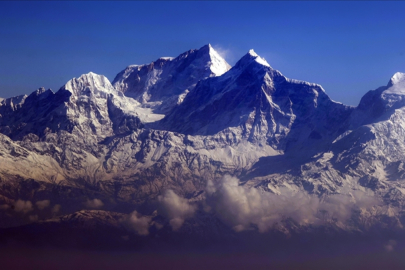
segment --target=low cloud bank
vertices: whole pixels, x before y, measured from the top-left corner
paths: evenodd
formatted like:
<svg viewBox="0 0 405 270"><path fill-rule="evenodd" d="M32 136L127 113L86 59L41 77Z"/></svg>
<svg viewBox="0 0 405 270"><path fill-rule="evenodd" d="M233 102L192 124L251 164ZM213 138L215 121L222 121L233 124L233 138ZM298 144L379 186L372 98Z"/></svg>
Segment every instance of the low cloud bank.
<svg viewBox="0 0 405 270"><path fill-rule="evenodd" d="M340 194L332 195L321 201L317 196L308 194L301 192L294 192L286 188L280 188L280 194L275 194L263 191L256 188L247 188L240 186L237 178L225 175L219 183L208 182L206 190L208 195L206 202L222 221L236 231L241 231L247 229L252 224L256 225L260 232L266 232L276 223L282 221L283 219L290 218L301 224L312 224L319 225L331 221L345 222L350 218L355 208L368 208L378 204L377 200L372 196L360 191L352 191L347 195Z"/></svg>
<svg viewBox="0 0 405 270"><path fill-rule="evenodd" d="M318 213L317 217L322 219L324 221L329 221L333 220L343 222L343 223L349 220L353 214L353 210L358 209L368 209L379 204L379 201L373 196L361 191L357 190L351 190L350 193L348 191L344 192L347 194L337 194L331 195L321 202L319 206Z"/></svg>
<svg viewBox="0 0 405 270"><path fill-rule="evenodd" d="M303 225L323 225L331 223L345 225L348 220L352 218L354 210L369 210L380 203L374 196L358 190L342 190L342 194L330 195L321 199L315 195L311 195L301 191L297 192L287 188L279 188L280 194L275 194L256 188L248 188L240 186L237 177L225 176L218 182L207 181L206 198L202 203L206 211L213 213L225 224L238 232L255 227L262 233L270 230L275 224L287 219L292 219L296 222ZM196 210L196 205L189 203L187 199L181 197L169 189L159 196L157 213L168 219L173 231L179 230L187 218L191 218ZM135 211L125 221L127 227L141 235L148 235L148 230L153 222L158 228L159 224L155 224L150 217L144 217Z"/></svg>
<svg viewBox="0 0 405 270"><path fill-rule="evenodd" d="M230 226L237 231L241 231L246 229L252 224L256 224L260 232L266 232L271 226L287 217L292 218L298 222L303 223L313 223L315 220L315 215L319 205L318 199L303 193L294 193L286 189L282 191L282 195L278 195L253 188L248 189L239 185L239 181L236 177L226 176L219 183L215 184L208 182L207 191L208 195L207 202L224 223Z"/></svg>
<svg viewBox="0 0 405 270"><path fill-rule="evenodd" d="M192 216L195 211L195 207L189 204L187 200L183 198L178 196L173 190L166 190L162 195L158 196L159 207L158 212L161 215L169 219L170 224L173 230L178 230L183 224L185 219Z"/></svg>

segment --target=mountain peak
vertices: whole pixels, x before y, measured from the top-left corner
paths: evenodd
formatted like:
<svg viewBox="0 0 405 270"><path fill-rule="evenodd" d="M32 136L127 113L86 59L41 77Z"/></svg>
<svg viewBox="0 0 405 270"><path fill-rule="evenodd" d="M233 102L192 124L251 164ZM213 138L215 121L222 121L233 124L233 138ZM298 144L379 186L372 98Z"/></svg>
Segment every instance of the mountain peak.
<svg viewBox="0 0 405 270"><path fill-rule="evenodd" d="M36 90L29 95L30 99L32 97L39 97L40 100L49 97L49 96L54 94L52 90L50 89L47 90L43 87L41 87Z"/></svg>
<svg viewBox="0 0 405 270"><path fill-rule="evenodd" d="M254 57L257 57L258 56L254 50L252 49L250 49L248 53L250 55Z"/></svg>
<svg viewBox="0 0 405 270"><path fill-rule="evenodd" d="M83 74L77 79L82 80L86 78L99 79L105 78L105 76L104 75L100 75L90 71L91 72L85 73L87 74Z"/></svg>
<svg viewBox="0 0 405 270"><path fill-rule="evenodd" d="M162 58L148 65L135 66L131 66L120 72L116 77L113 82L114 87L119 91L143 104L149 103L147 105L160 113L168 111L182 101L187 94L191 91L200 80L221 75L228 71L231 67L209 43L198 49L189 50L181 54L175 58Z"/></svg>
<svg viewBox="0 0 405 270"><path fill-rule="evenodd" d="M210 44L203 46L200 50L208 49L208 52L210 60L209 63L211 72L216 76L219 76L223 74L228 71L231 67L225 60Z"/></svg>
<svg viewBox="0 0 405 270"><path fill-rule="evenodd" d="M257 54L256 53L252 48L251 50L249 50L248 54L250 54L253 58L254 56L255 61L260 64L264 66L270 67L270 66L265 59L261 57Z"/></svg>
<svg viewBox="0 0 405 270"><path fill-rule="evenodd" d="M258 65L272 68L271 67L264 58L261 57L252 49L248 51L248 53L243 56L235 65L235 67L239 68L244 68L248 66L253 63L254 63L260 64Z"/></svg>
<svg viewBox="0 0 405 270"><path fill-rule="evenodd" d="M80 95L89 88L92 92L96 90L98 91L102 90L104 92L111 93L115 93L116 91L109 81L105 76L101 75L91 72L86 74L82 74L79 78L74 78L68 81L62 88L70 92L75 95Z"/></svg>
<svg viewBox="0 0 405 270"><path fill-rule="evenodd" d="M405 95L405 73L397 72L391 78L387 86L388 88L382 93L386 94Z"/></svg>
<svg viewBox="0 0 405 270"><path fill-rule="evenodd" d="M199 50L206 49L212 49L213 48L211 44L209 43L207 44L202 46Z"/></svg>
<svg viewBox="0 0 405 270"><path fill-rule="evenodd" d="M211 44L209 43L202 46L202 47L197 50L200 50L205 51L205 50L209 51L214 50L215 52L215 50Z"/></svg>
<svg viewBox="0 0 405 270"><path fill-rule="evenodd" d="M399 72L396 73L392 76L390 80L389 85L395 85L401 83L403 83L405 80L405 73Z"/></svg>

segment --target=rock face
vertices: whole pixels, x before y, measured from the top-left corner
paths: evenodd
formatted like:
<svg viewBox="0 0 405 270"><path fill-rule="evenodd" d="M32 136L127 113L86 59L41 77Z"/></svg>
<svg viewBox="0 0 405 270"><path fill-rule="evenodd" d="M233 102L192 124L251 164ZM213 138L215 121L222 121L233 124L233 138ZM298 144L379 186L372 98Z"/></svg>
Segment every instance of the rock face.
<svg viewBox="0 0 405 270"><path fill-rule="evenodd" d="M405 73L396 73L386 86L367 93L356 108L332 101L320 85L286 78L252 50L244 56L231 68L209 44L197 50L190 50L175 58L161 58L148 65L133 65L120 72L111 84L106 77L91 72L69 81L55 93L41 88L31 94L0 100L0 203L1 227L8 227L45 219L61 214L69 215L86 208L117 212L127 215L135 209L150 217L158 207L166 190L171 189L177 194L173 204L182 207L157 215L170 220L165 223L175 229L194 213L204 213L201 209L213 202L219 203L210 207L222 221L236 230L244 230L250 223L259 227L259 231L270 226L259 220L258 216L273 215L294 219L299 226L328 223L345 230L365 230L374 226L401 228L403 223L403 207L405 200L404 169L405 151ZM232 198L232 192L245 196L252 213L262 213L255 216L248 215L249 221L223 214L239 202L230 203L223 198ZM303 214L301 207L284 213L287 206L277 208L278 201L292 201L286 205L295 205L298 197L313 212ZM282 219L280 231L293 230ZM336 204L347 212L344 216L333 209ZM227 181L225 175L237 177L241 182ZM45 204L49 205L48 212L41 212ZM271 209L279 209L277 213L271 212L268 205L273 205Z"/></svg>

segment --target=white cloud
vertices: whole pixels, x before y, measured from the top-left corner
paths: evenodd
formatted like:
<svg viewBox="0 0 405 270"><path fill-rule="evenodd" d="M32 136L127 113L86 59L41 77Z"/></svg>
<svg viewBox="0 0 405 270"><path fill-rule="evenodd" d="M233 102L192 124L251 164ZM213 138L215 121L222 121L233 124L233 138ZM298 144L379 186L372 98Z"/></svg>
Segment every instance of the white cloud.
<svg viewBox="0 0 405 270"><path fill-rule="evenodd" d="M43 201L38 201L35 203L38 208L38 209L42 210L48 207L49 207L50 204L50 200L41 200Z"/></svg>
<svg viewBox="0 0 405 270"><path fill-rule="evenodd" d="M133 211L126 219L122 220L122 221L127 228L136 232L140 235L148 235L149 233L149 228L151 220L151 217L149 217L143 216L136 211Z"/></svg>
<svg viewBox="0 0 405 270"><path fill-rule="evenodd" d="M99 199L94 199L92 200L87 200L86 205L87 208L95 209L100 208L105 204Z"/></svg>
<svg viewBox="0 0 405 270"><path fill-rule="evenodd" d="M355 191L348 195L332 195L321 201L317 196L308 194L303 192L294 192L286 188L280 188L280 194L275 194L255 188L247 188L240 186L237 178L225 175L219 183L208 181L206 189L208 195L206 202L222 221L236 231L240 231L245 230L253 224L257 226L260 232L268 231L274 224L287 218L291 218L301 224L319 224L330 221L332 219L343 222L347 221L351 216L355 207L366 208L371 207L377 203L374 197L370 196L363 192Z"/></svg>
<svg viewBox="0 0 405 270"><path fill-rule="evenodd" d="M384 245L384 249L388 252L390 252L394 251L395 248L397 244L398 243L394 240L390 240Z"/></svg>
<svg viewBox="0 0 405 270"><path fill-rule="evenodd" d="M195 211L195 207L189 204L187 200L178 196L173 190L166 190L162 195L158 196L158 200L160 204L159 208L158 213L168 218L173 230L178 230L183 224L185 219L192 216Z"/></svg>
<svg viewBox="0 0 405 270"><path fill-rule="evenodd" d="M321 203L319 207L319 211L323 211L323 213L327 213L327 219L331 220L332 219L342 222L348 221L351 217L354 209L369 209L374 206L379 205L380 202L371 194L358 190L353 190L349 191L347 190L343 190L344 194L334 194L329 196L323 201Z"/></svg>
<svg viewBox="0 0 405 270"><path fill-rule="evenodd" d="M33 210L32 203L29 201L17 200L16 204L15 202L15 206L14 210L17 212L20 212L25 213L29 212Z"/></svg>
<svg viewBox="0 0 405 270"><path fill-rule="evenodd" d="M265 232L276 223L287 217L290 217L301 223L312 223L320 201L303 193L294 193L288 190L283 190L282 196L252 188L249 189L239 185L239 179L229 176L225 176L219 184L215 185L211 182L208 182L207 189L209 196L207 201L216 212L223 222L229 225L236 231L241 231L246 229L252 224L257 225L260 232Z"/></svg>
<svg viewBox="0 0 405 270"><path fill-rule="evenodd" d="M61 207L61 205L57 204L53 206L55 207L52 208L52 213L56 214L57 213L60 211Z"/></svg>
<svg viewBox="0 0 405 270"><path fill-rule="evenodd" d="M226 60L229 56L231 52L230 50L223 47L219 45L214 45L213 47L216 52L223 58Z"/></svg>

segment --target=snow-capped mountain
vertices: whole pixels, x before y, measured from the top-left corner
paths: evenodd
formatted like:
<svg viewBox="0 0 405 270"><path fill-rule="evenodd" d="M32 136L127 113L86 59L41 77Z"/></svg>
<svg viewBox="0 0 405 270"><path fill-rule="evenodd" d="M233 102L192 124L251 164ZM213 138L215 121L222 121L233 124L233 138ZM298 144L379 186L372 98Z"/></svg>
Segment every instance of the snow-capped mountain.
<svg viewBox="0 0 405 270"><path fill-rule="evenodd" d="M87 212L86 219L92 216L114 216L115 227L118 223L138 235L145 235L151 230L181 230L183 224L195 229L194 224L204 232L225 227L234 232L251 229L263 232L274 230L285 233L307 226L333 226L342 230L366 230L374 226L402 228L405 187L401 181L405 176L405 129L405 73L396 73L387 85L367 93L356 108L332 101L320 85L286 78L252 50L245 55L231 68L209 44L199 49L186 52L175 58L161 58L150 64L129 66L117 75L112 84L106 77L91 72L69 81L56 92L40 88L31 94L0 100L0 227L9 227L47 219L60 215L76 217L73 213L85 209L98 209L105 212Z"/></svg>
<svg viewBox="0 0 405 270"><path fill-rule="evenodd" d="M176 105L181 103L187 94L191 91L200 80L221 75L230 69L229 64L208 44L197 50L191 50L184 53L175 58L169 57L163 57L147 65L131 65L117 75L113 82L114 87L129 97L133 98L142 104L146 108L152 108L154 112L161 113L165 113L169 111Z"/></svg>
<svg viewBox="0 0 405 270"><path fill-rule="evenodd" d="M285 152L286 150L297 151L304 147L318 147L324 143L332 141L341 132L339 123L344 122L354 109L331 100L320 85L288 79L278 71L271 68L267 62L251 50L230 70L222 76L209 78L200 82L181 104L174 109L168 116L154 126L184 134L207 136L225 132L238 141L244 140L262 145L268 145L275 149Z"/></svg>

